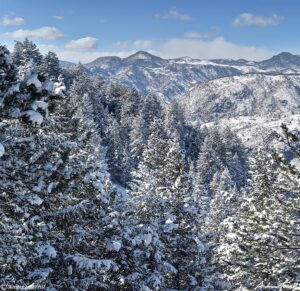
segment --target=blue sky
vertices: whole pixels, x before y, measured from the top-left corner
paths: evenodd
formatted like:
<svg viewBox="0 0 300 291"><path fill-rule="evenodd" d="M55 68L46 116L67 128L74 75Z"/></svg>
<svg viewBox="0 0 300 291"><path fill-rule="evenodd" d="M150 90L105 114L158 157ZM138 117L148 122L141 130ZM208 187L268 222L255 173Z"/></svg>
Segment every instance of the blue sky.
<svg viewBox="0 0 300 291"><path fill-rule="evenodd" d="M185 56L204 59L219 58L246 58L252 60L260 60L282 51L289 51L293 53L300 53L300 39L297 32L300 25L300 1L296 0L153 0L50 0L0 0L0 40L9 47L13 46L15 40L23 40L26 36L38 44L42 52L50 50L57 52L60 58L66 60L88 62L100 56L110 55L127 56L138 50L145 50L166 58Z"/></svg>

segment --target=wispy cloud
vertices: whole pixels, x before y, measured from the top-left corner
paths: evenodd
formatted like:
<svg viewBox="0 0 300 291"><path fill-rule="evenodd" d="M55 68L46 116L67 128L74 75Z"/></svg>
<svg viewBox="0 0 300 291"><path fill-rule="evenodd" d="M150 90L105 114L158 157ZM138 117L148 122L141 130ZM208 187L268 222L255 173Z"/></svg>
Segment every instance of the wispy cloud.
<svg viewBox="0 0 300 291"><path fill-rule="evenodd" d="M21 17L14 17L4 16L4 17L0 19L0 25L3 26L17 26L22 24L26 21Z"/></svg>
<svg viewBox="0 0 300 291"><path fill-rule="evenodd" d="M160 56L167 58L172 58L177 57L188 56L193 58L204 59L225 58L234 59L243 58L251 60L260 60L265 59L273 55L273 52L266 49L253 46L245 46L230 42L226 40L222 37L218 37L207 41L201 40L181 38L167 40L162 46L160 50Z"/></svg>
<svg viewBox="0 0 300 291"><path fill-rule="evenodd" d="M276 14L274 14L268 17L264 17L255 15L250 13L243 13L233 20L233 25L234 27L253 26L267 27L268 26L275 26L279 24L282 21L283 17L279 16Z"/></svg>
<svg viewBox="0 0 300 291"><path fill-rule="evenodd" d="M115 47L123 49L127 48L136 49L140 48L141 49L145 49L151 47L152 43L152 41L150 40L137 40L131 41L133 40L130 40L126 41L119 41L115 43L114 44Z"/></svg>
<svg viewBox="0 0 300 291"><path fill-rule="evenodd" d="M66 49L74 51L92 51L97 49L98 43L98 39L93 37L88 36L86 37L75 40L73 40L66 44Z"/></svg>
<svg viewBox="0 0 300 291"><path fill-rule="evenodd" d="M63 35L60 30L59 30L55 27L51 27L45 26L40 28L31 30L27 30L21 29L11 32L6 32L4 35L5 37L17 39L31 38L34 39L42 39L55 40L61 38Z"/></svg>
<svg viewBox="0 0 300 291"><path fill-rule="evenodd" d="M183 35L187 38L197 39L210 38L216 35L217 33L218 35L219 29L215 27L216 28L211 29L211 31L205 33L199 32L192 32L194 31L187 32Z"/></svg>
<svg viewBox="0 0 300 291"><path fill-rule="evenodd" d="M135 40L133 43L134 46L142 48L148 48L152 45L152 41L150 40Z"/></svg>
<svg viewBox="0 0 300 291"><path fill-rule="evenodd" d="M128 47L129 45L129 41L119 41L115 43L114 42L114 46L118 48L122 48L123 49Z"/></svg>
<svg viewBox="0 0 300 291"><path fill-rule="evenodd" d="M167 12L162 14L163 13L159 13L155 14L155 17L159 19L174 19L182 21L188 21L192 19L189 15L181 13L174 9L172 9Z"/></svg>
<svg viewBox="0 0 300 291"><path fill-rule="evenodd" d="M51 16L55 19L58 20L62 20L63 18L63 16L59 15L58 15Z"/></svg>

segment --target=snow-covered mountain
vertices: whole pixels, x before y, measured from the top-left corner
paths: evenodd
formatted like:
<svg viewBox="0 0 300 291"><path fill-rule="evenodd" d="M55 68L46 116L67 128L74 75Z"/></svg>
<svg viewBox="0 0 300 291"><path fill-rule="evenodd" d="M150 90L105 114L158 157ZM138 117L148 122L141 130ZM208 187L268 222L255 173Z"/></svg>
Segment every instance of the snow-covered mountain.
<svg viewBox="0 0 300 291"><path fill-rule="evenodd" d="M300 113L300 76L296 75L279 75L257 74L249 74L249 75L226 77L213 80L207 82L196 86L179 99L189 119L198 121L207 122L224 118L229 118L243 116L260 116L279 117L296 113Z"/></svg>
<svg viewBox="0 0 300 291"><path fill-rule="evenodd" d="M96 74L111 82L116 82L130 86L135 88L144 94L152 92L167 100L171 100L185 93L197 84L204 83L211 80L231 76L238 76L246 74L264 73L273 74L277 73L296 74L300 73L300 57L289 53L282 53L267 60L260 62L249 61L242 59L237 60L217 59L208 61L185 57L173 59L163 59L143 51L140 51L126 58L120 58L115 56L107 57L101 57L85 65L85 66L91 74Z"/></svg>
<svg viewBox="0 0 300 291"><path fill-rule="evenodd" d="M90 72L99 75L112 82L118 82L129 86L134 87L144 94L152 92L168 100L173 99L177 96L185 92L192 86L199 82L204 82L216 78L225 76L240 75L242 70L233 66L230 66L207 61L196 60L188 58L181 58L166 60L145 52L140 51L128 57L123 59L116 57L102 57L86 65Z"/></svg>
<svg viewBox="0 0 300 291"><path fill-rule="evenodd" d="M289 70L299 72L300 68L300 56L291 54L287 52L283 52L267 60L258 63L258 66L262 69L266 70L283 71Z"/></svg>

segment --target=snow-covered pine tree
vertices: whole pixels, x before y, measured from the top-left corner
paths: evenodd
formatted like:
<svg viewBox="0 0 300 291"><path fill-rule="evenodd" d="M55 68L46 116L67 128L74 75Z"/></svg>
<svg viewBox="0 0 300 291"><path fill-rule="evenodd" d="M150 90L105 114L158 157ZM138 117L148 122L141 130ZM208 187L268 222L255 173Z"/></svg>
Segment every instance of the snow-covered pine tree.
<svg viewBox="0 0 300 291"><path fill-rule="evenodd" d="M0 262L1 284L11 284L23 286L27 286L34 282L39 282L41 278L49 275L51 269L40 269L36 277L30 274L36 267L35 260L42 256L49 261L56 257L56 253L54 249L48 242L44 234L51 227L51 223L46 225L41 217L41 209L48 206L44 201L47 190L40 194L40 189L49 187L46 180L53 173L53 169L48 168L48 164L59 160L63 137L53 133L53 121L49 118L48 105L49 97L53 93L43 89L43 85L38 78L35 64L28 62L23 66L19 66L15 84L8 90L4 99L0 113L0 140L3 141L5 152L1 157L0 162L1 173L0 177L1 191L0 202L2 224L1 225L1 257ZM41 254L42 248L46 253Z"/></svg>
<svg viewBox="0 0 300 291"><path fill-rule="evenodd" d="M135 170L142 157L142 154L149 138L151 125L154 120L163 116L163 110L160 104L155 96L150 94L146 96L144 100L140 101L140 112L133 117L131 125L131 129L129 133L129 150L128 154L131 158L131 168L130 166L131 172Z"/></svg>
<svg viewBox="0 0 300 291"><path fill-rule="evenodd" d="M170 147L164 161L165 165L164 167L165 187L161 189L162 195L166 201L164 212L166 220L161 233L162 240L165 244L165 251L168 262L175 267L176 271L167 276L168 288L179 290L206 290L213 289L217 287L211 268L208 264L208 258L209 250L205 237L201 232L201 206L198 199L193 194L192 181L188 174L184 153L180 146L177 135L173 133L169 138L169 143Z"/></svg>
<svg viewBox="0 0 300 291"><path fill-rule="evenodd" d="M299 210L295 206L299 200L299 176L287 176L276 169L276 165L271 155L259 148L255 157L250 160L250 166L252 177L252 182L249 191L239 202L240 206L234 219L230 218L224 221L223 226L225 235L220 238L220 246L217 252L220 261L223 265L227 279L236 288L240 288L244 290L258 290L286 288L286 290L293 290L299 288L299 243Z"/></svg>
<svg viewBox="0 0 300 291"><path fill-rule="evenodd" d="M0 107L3 107L6 96L12 93L12 91L17 89L16 75L17 73L16 69L9 51L5 46L1 45L0 46Z"/></svg>
<svg viewBox="0 0 300 291"><path fill-rule="evenodd" d="M147 141L146 138L144 131L145 125L145 121L140 114L139 115L135 117L132 121L132 126L131 130L129 134L129 142L130 152L129 152L131 160L131 171L133 172L137 167L142 157L142 152L143 154L144 147Z"/></svg>
<svg viewBox="0 0 300 291"><path fill-rule="evenodd" d="M223 141L223 146L225 149L224 161L223 163L228 169L232 178L234 181L238 189L245 186L248 176L248 168L246 150L241 140L235 133L231 131L229 127L227 127L222 131Z"/></svg>
<svg viewBox="0 0 300 291"><path fill-rule="evenodd" d="M37 66L41 65L43 57L38 48L33 42L26 38L23 42L17 41L16 42L14 48L14 50L12 56L14 60L15 65L17 66L24 65L29 62L31 61Z"/></svg>
<svg viewBox="0 0 300 291"><path fill-rule="evenodd" d="M208 249L200 232L199 224L201 223L197 202L194 198L191 189L191 181L187 172L184 153L180 146L176 132L168 133L161 120L156 119L151 123L149 139L138 167L134 175L131 194L132 214L129 218L132 222L132 232L133 262L132 271L125 279L128 284L142 290L181 289L197 290L201 288L213 288L213 284L210 269L206 264L206 256Z"/></svg>
<svg viewBox="0 0 300 291"><path fill-rule="evenodd" d="M39 69L41 75L46 79L57 79L61 72L61 70L58 57L57 56L54 52L49 51L43 58Z"/></svg>
<svg viewBox="0 0 300 291"><path fill-rule="evenodd" d="M209 136L205 137L205 138L198 157L196 164L196 168L202 185L206 186L208 188L209 185L215 173L221 169L222 163L219 157L218 156L213 144Z"/></svg>
<svg viewBox="0 0 300 291"><path fill-rule="evenodd" d="M164 178L162 174L163 162L167 152L167 146L166 135L161 120L155 119L150 127L150 136L137 169L133 174L134 179L131 186L132 190L130 194L130 214L128 217L128 221L132 227L131 241L132 249L132 258L130 259L131 267L128 273L124 278L127 286L141 290L159 290L166 287L166 282L165 273L174 269L166 260L164 252L165 248L160 236L161 229L161 225L165 223L166 219L164 215L164 205L166 202L161 194Z"/></svg>
<svg viewBox="0 0 300 291"><path fill-rule="evenodd" d="M219 232L219 226L226 218L231 217L234 213L236 207L236 203L238 198L238 193L236 185L232 179L228 169L224 168L219 172L215 173L212 180L210 184L210 188L213 194L213 197L210 203L209 209L209 213L205 220L205 225L204 229L209 233L209 235L213 236L215 240L218 240Z"/></svg>
<svg viewBox="0 0 300 291"><path fill-rule="evenodd" d="M105 160L105 150L100 146L101 141L97 134L96 128L88 117L90 107L87 95L82 96L81 103L77 103L75 108L70 108L73 103L63 93L64 87L62 79L55 83L50 92L39 79L33 63L29 62L24 66L20 66L17 77L18 83L18 90L11 90L4 100L3 107L0 112L1 168L0 183L1 191L0 200L1 217L0 260L1 284L10 284L33 288L39 284L51 289L68 289L111 288L119 283L119 266L121 262L119 252L123 246L121 236L123 229L120 225L123 220L116 206L124 207L117 192L112 188Z"/></svg>

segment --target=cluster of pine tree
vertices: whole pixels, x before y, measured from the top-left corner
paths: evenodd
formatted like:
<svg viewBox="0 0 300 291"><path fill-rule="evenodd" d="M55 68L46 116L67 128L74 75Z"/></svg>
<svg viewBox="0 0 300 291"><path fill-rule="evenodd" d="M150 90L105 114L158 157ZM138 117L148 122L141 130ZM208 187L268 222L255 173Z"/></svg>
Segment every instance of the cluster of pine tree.
<svg viewBox="0 0 300 291"><path fill-rule="evenodd" d="M67 69L61 69L56 54L50 52L43 57L35 44L27 40L16 43L12 55L5 46L0 46L0 275L0 286L16 286L20 289L41 287L46 290L293 290L300 287L299 252L300 248L299 171L295 162L300 156L297 133L291 133L285 126L281 140L285 146L283 154L260 148L255 152L246 149L239 138L229 128L221 129L193 126L187 123L178 103L165 104L152 94L141 96L136 90L115 84L110 84L90 74L81 64Z"/></svg>

